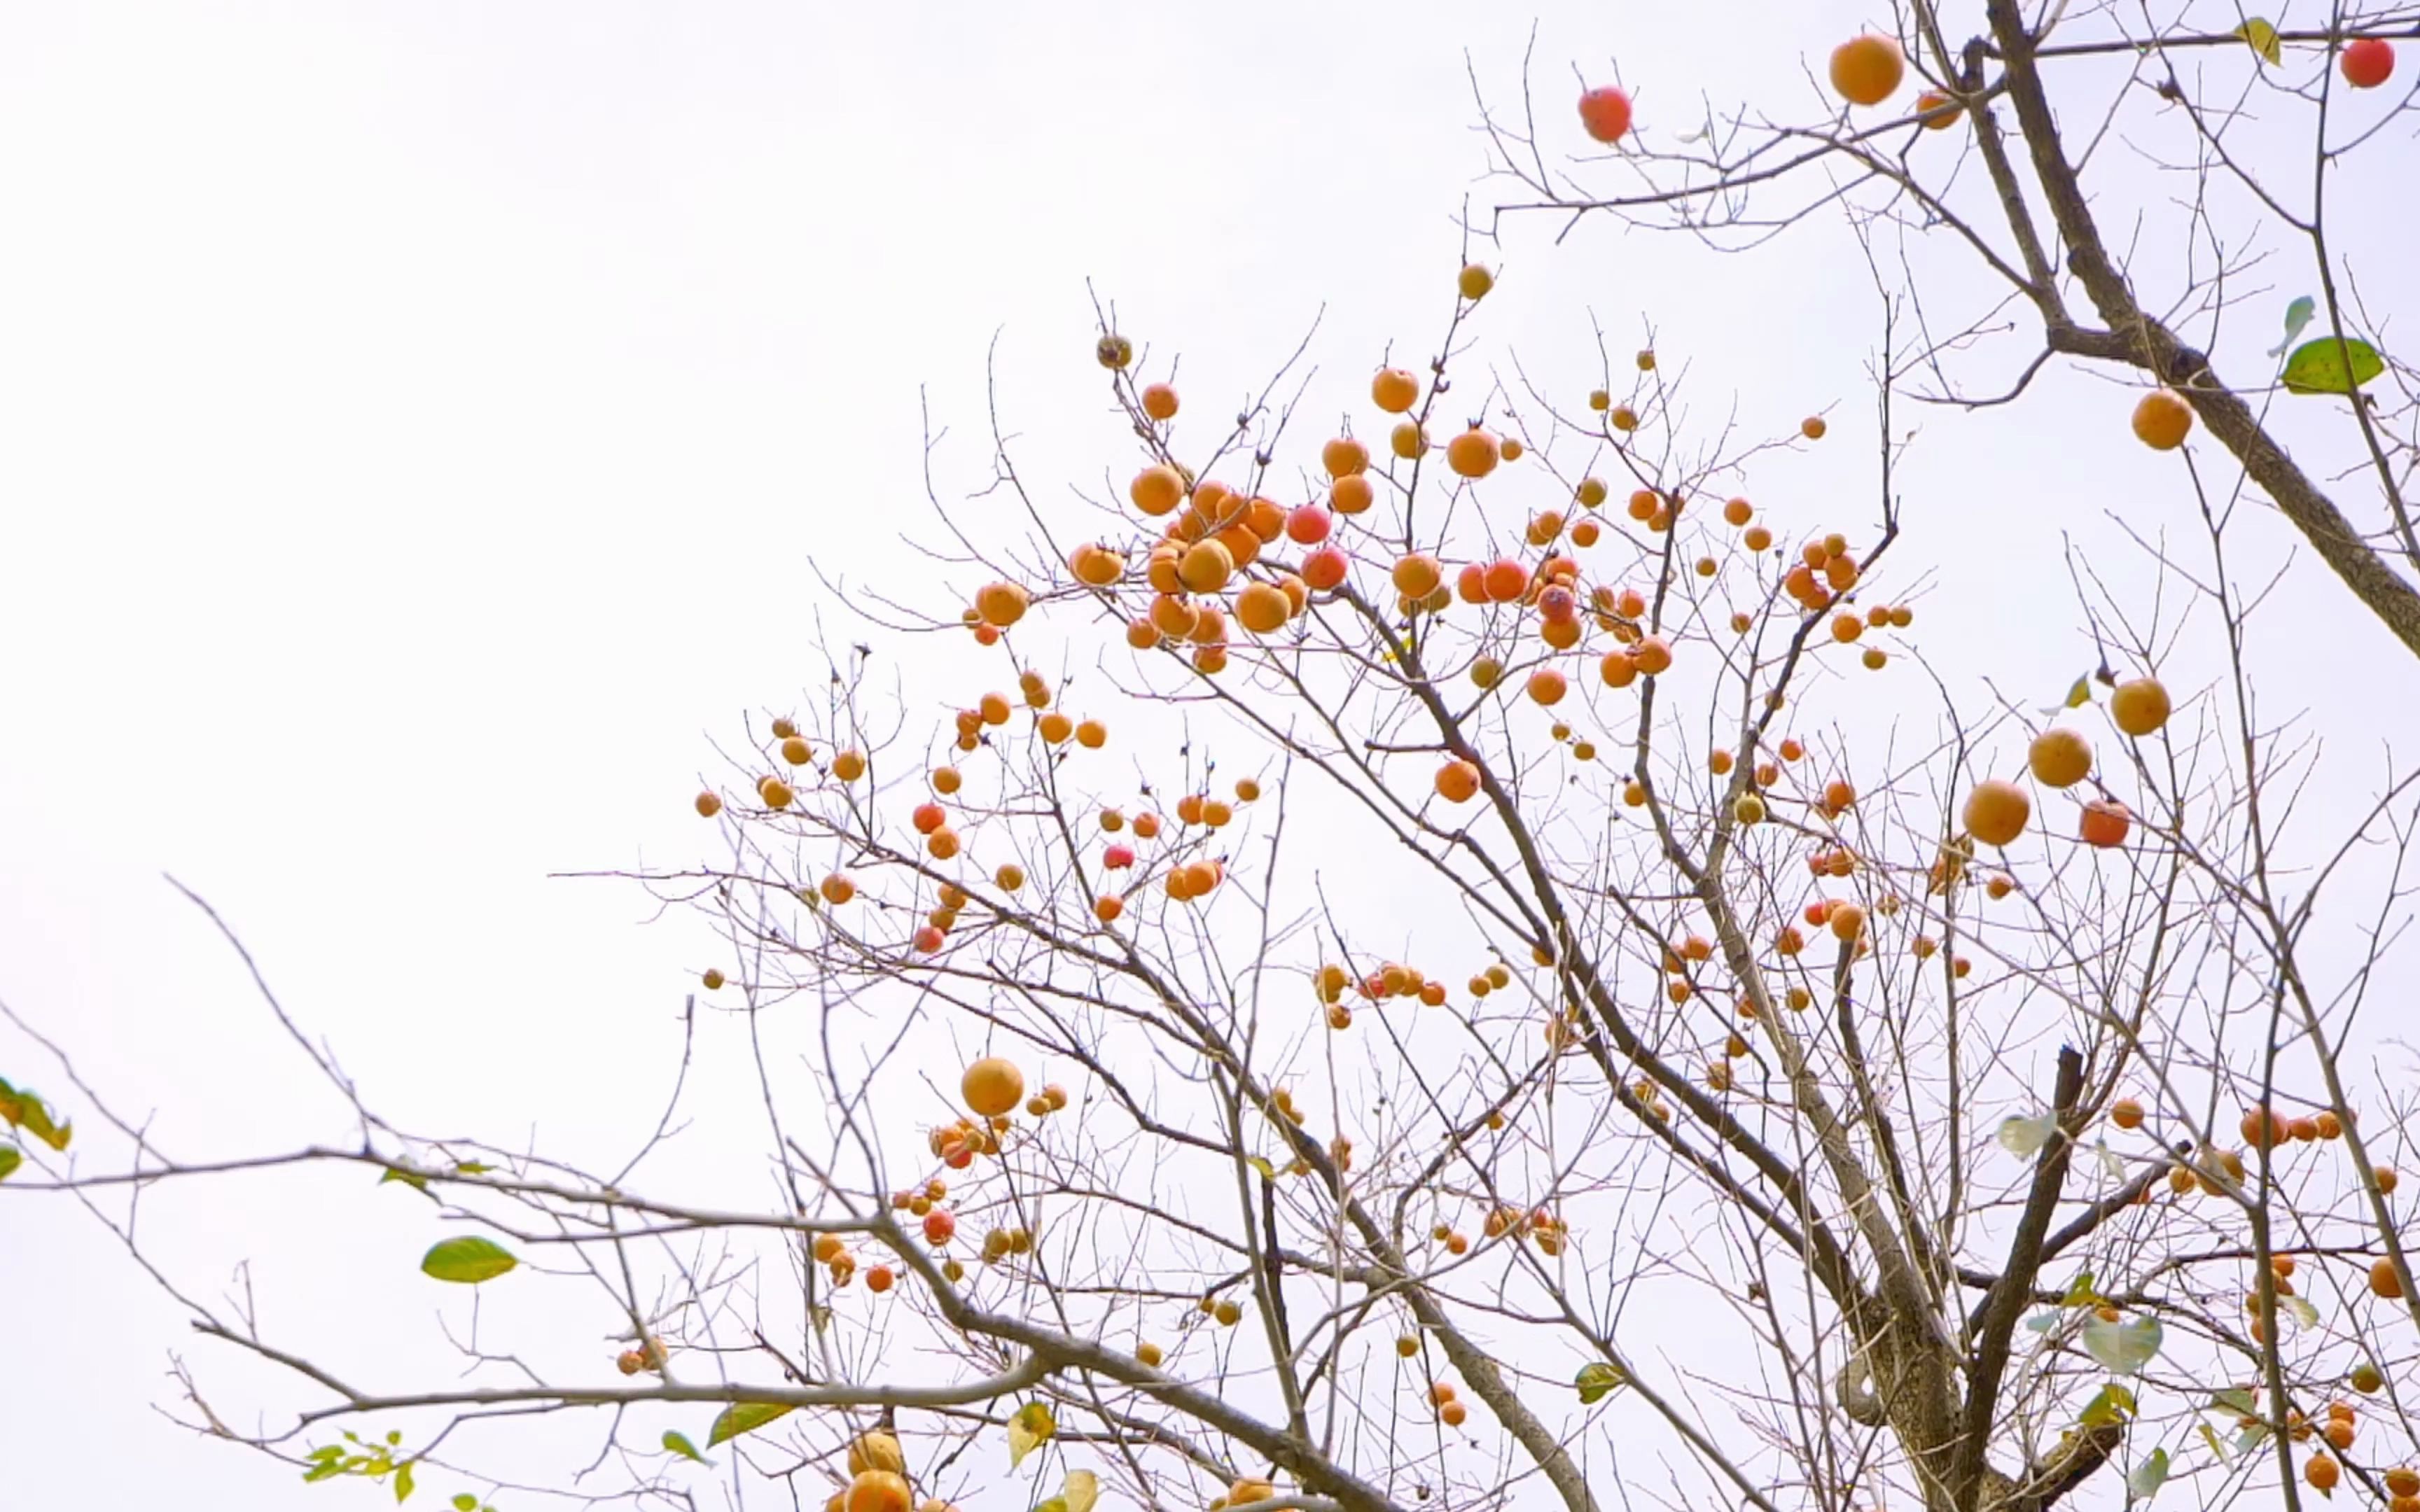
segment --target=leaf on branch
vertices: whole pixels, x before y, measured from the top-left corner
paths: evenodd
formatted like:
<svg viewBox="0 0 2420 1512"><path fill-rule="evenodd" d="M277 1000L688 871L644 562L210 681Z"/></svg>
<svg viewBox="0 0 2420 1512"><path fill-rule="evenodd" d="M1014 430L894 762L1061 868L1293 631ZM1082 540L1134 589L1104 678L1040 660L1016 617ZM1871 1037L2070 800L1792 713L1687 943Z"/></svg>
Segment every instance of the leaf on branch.
<svg viewBox="0 0 2420 1512"><path fill-rule="evenodd" d="M1028 1456L1056 1433L1055 1421L1047 1405L1033 1400L1019 1409L1007 1426L1012 1468L1016 1468Z"/></svg>
<svg viewBox="0 0 2420 1512"><path fill-rule="evenodd" d="M2277 346L2270 349L2267 354L2273 358L2283 358L2316 315L2316 301L2306 294L2289 302L2285 317L2285 330L2283 338Z"/></svg>
<svg viewBox="0 0 2420 1512"><path fill-rule="evenodd" d="M2158 1319L2147 1316L2113 1324L2097 1316L2086 1322L2082 1335L2085 1348L2094 1360L2115 1374L2136 1375L2156 1356L2162 1344L2163 1330Z"/></svg>
<svg viewBox="0 0 2420 1512"><path fill-rule="evenodd" d="M2248 1453L2259 1449L2269 1435L2268 1426L2264 1423L2255 1422L2243 1427L2237 1437L2236 1447L2239 1453Z"/></svg>
<svg viewBox="0 0 2420 1512"><path fill-rule="evenodd" d="M1069 1473L1065 1478L1059 1500L1063 1502L1066 1512L1091 1512L1098 1499L1098 1480L1096 1474L1091 1471L1078 1470Z"/></svg>
<svg viewBox="0 0 2420 1512"><path fill-rule="evenodd" d="M2055 1309L2047 1309L2032 1316L2026 1319L2026 1328L2037 1333L2047 1333L2056 1328L2062 1319L2062 1314Z"/></svg>
<svg viewBox="0 0 2420 1512"><path fill-rule="evenodd" d="M1581 1367L1575 1380L1582 1405L1592 1405L1627 1383L1627 1374L1618 1366L1606 1362L1594 1362Z"/></svg>
<svg viewBox="0 0 2420 1512"><path fill-rule="evenodd" d="M2045 1114L2030 1119L2011 1115L2003 1120L1998 1129L1997 1139L2003 1148L2020 1158L2028 1158L2039 1152L2055 1134L2057 1126L2055 1114Z"/></svg>
<svg viewBox="0 0 2420 1512"><path fill-rule="evenodd" d="M2319 1319L2318 1309L2309 1300L2300 1296L2291 1296L2281 1299L2287 1312L2301 1327L2315 1327Z"/></svg>
<svg viewBox="0 0 2420 1512"><path fill-rule="evenodd" d="M794 1409L789 1405L770 1403L734 1403L718 1415L709 1431L708 1447L716 1446L770 1423L791 1412Z"/></svg>
<svg viewBox="0 0 2420 1512"><path fill-rule="evenodd" d="M2231 1462L2231 1454L2224 1442L2205 1420L2197 1425L2203 1440L2222 1463Z"/></svg>
<svg viewBox="0 0 2420 1512"><path fill-rule="evenodd" d="M400 1504L408 1500L414 1490L414 1474L413 1462L407 1461L396 1467L394 1483L394 1489L396 1502Z"/></svg>
<svg viewBox="0 0 2420 1512"><path fill-rule="evenodd" d="M1255 1155L1248 1157L1248 1165L1265 1180L1274 1180L1276 1177L1276 1170L1272 1163L1264 1156Z"/></svg>
<svg viewBox="0 0 2420 1512"><path fill-rule="evenodd" d="M479 1498L469 1493L458 1493L452 1500L452 1506L458 1512L476 1512Z"/></svg>
<svg viewBox="0 0 2420 1512"><path fill-rule="evenodd" d="M677 1430L666 1430L661 1439L662 1446L666 1451L701 1464L708 1463L688 1438Z"/></svg>
<svg viewBox="0 0 2420 1512"><path fill-rule="evenodd" d="M2125 1177L2125 1167L2121 1159L2108 1148L2105 1142L2096 1140L2094 1148L2101 1172L2105 1179L2113 1182L2122 1182Z"/></svg>
<svg viewBox="0 0 2420 1512"><path fill-rule="evenodd" d="M2079 1273L2063 1294L2060 1305L2068 1306L2099 1305L2103 1300L2096 1289L2096 1277L2089 1269Z"/></svg>
<svg viewBox="0 0 2420 1512"><path fill-rule="evenodd" d="M2119 1425L2133 1415L2136 1410L2135 1398L2129 1389L2117 1382L2110 1382L2102 1387L2086 1405L2081 1416L2081 1423L2086 1429Z"/></svg>
<svg viewBox="0 0 2420 1512"><path fill-rule="evenodd" d="M476 1285L509 1273L519 1265L518 1259L494 1242L479 1236L465 1236L438 1242L425 1256L420 1269L433 1279L458 1284Z"/></svg>
<svg viewBox="0 0 2420 1512"><path fill-rule="evenodd" d="M22 1165L23 1157L21 1150L13 1145L0 1145L0 1180L5 1180Z"/></svg>
<svg viewBox="0 0 2420 1512"><path fill-rule="evenodd" d="M487 1164L474 1161L460 1161L456 1163L455 1169L458 1174L472 1176L488 1174L495 1168Z"/></svg>
<svg viewBox="0 0 2420 1512"><path fill-rule="evenodd" d="M427 1180L419 1174L390 1165L380 1178L379 1184L397 1183L404 1184L425 1195L428 1195Z"/></svg>
<svg viewBox="0 0 2420 1512"><path fill-rule="evenodd" d="M2250 1390L2241 1387L2231 1387L2211 1394L2211 1406L2243 1416L2257 1416L2259 1411L2256 1398Z"/></svg>
<svg viewBox="0 0 2420 1512"><path fill-rule="evenodd" d="M2276 28L2266 19L2255 17L2247 20L2232 33L2242 39L2264 62L2273 67L2282 63L2282 47Z"/></svg>
<svg viewBox="0 0 2420 1512"><path fill-rule="evenodd" d="M2163 1447L2154 1449L2149 1457L2135 1466L2127 1477L2127 1487L2133 1496L2145 1499L2154 1496L2167 1477L2170 1462L2168 1452Z"/></svg>
<svg viewBox="0 0 2420 1512"><path fill-rule="evenodd" d="M38 1093L29 1088L13 1088L4 1080L0 1080L0 1119L12 1127L22 1127L55 1151L64 1151L71 1139L72 1125L54 1123L53 1115Z"/></svg>
<svg viewBox="0 0 2420 1512"><path fill-rule="evenodd" d="M2376 349L2365 341L2348 338L2340 346L2336 338L2328 336L2303 343L2288 355L2280 381L2288 392L2299 394L2349 394L2384 372L2384 363Z"/></svg>

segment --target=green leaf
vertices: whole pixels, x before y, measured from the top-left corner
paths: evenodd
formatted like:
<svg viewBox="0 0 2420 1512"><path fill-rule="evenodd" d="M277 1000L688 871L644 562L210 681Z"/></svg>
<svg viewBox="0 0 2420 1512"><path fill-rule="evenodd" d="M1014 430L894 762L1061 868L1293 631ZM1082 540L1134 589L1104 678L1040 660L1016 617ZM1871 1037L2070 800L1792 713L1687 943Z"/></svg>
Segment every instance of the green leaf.
<svg viewBox="0 0 2420 1512"><path fill-rule="evenodd" d="M1264 1157L1255 1155L1248 1157L1248 1165L1265 1180L1274 1180L1276 1177L1276 1171L1272 1163Z"/></svg>
<svg viewBox="0 0 2420 1512"><path fill-rule="evenodd" d="M791 1412L795 1409L783 1403L735 1403L718 1415L709 1431L708 1447L716 1446L770 1423Z"/></svg>
<svg viewBox="0 0 2420 1512"><path fill-rule="evenodd" d="M2084 1347L2095 1361L2113 1373L2124 1375L2137 1374L2158 1354L2164 1334L2158 1319L2147 1316L2113 1324L2096 1316L2086 1323L2083 1333Z"/></svg>
<svg viewBox="0 0 2420 1512"><path fill-rule="evenodd" d="M23 1152L13 1145L0 1145L0 1180L4 1180L22 1165Z"/></svg>
<svg viewBox="0 0 2420 1512"><path fill-rule="evenodd" d="M451 1500L456 1512L476 1512L478 1500L475 1496L468 1493L459 1493Z"/></svg>
<svg viewBox="0 0 2420 1512"><path fill-rule="evenodd" d="M686 1436L675 1430L665 1430L660 1443L666 1451L701 1464L708 1463Z"/></svg>
<svg viewBox="0 0 2420 1512"><path fill-rule="evenodd" d="M2310 1301L2300 1296L2290 1296L2280 1299L2288 1314L2302 1327L2315 1327L2320 1319L2318 1310Z"/></svg>
<svg viewBox="0 0 2420 1512"><path fill-rule="evenodd" d="M2163 1447L2156 1449L2145 1459L2136 1465L2127 1477L2127 1487L2132 1495L2145 1500L2154 1496L2167 1477L2170 1460L2167 1451Z"/></svg>
<svg viewBox="0 0 2420 1512"><path fill-rule="evenodd" d="M1997 1140L2003 1148L2020 1158L2028 1158L2040 1150L2056 1132L2056 1119L2054 1114L2045 1114L2031 1119L2010 1116L2003 1120L1997 1132Z"/></svg>
<svg viewBox="0 0 2420 1512"><path fill-rule="evenodd" d="M0 1120L24 1129L55 1151L65 1151L71 1138L72 1125L56 1123L52 1113L38 1093L29 1088L13 1088L0 1081Z"/></svg>
<svg viewBox="0 0 2420 1512"><path fill-rule="evenodd" d="M2266 64L2276 66L2282 62L2282 49L2278 33L2273 24L2265 19L2256 17L2247 20L2232 33L2245 41Z"/></svg>
<svg viewBox="0 0 2420 1512"><path fill-rule="evenodd" d="M2243 1428L2237 1437L2236 1447L2239 1453L2247 1453L2259 1449L2269 1435L2269 1428L2265 1423L2255 1423Z"/></svg>
<svg viewBox="0 0 2420 1512"><path fill-rule="evenodd" d="M458 1174L469 1176L487 1174L493 1170L492 1166L484 1163L473 1161L458 1161L454 1168Z"/></svg>
<svg viewBox="0 0 2420 1512"><path fill-rule="evenodd" d="M2231 1460L2231 1455L2226 1444L2205 1420L2196 1425L2204 1441L2217 1458L2224 1463Z"/></svg>
<svg viewBox="0 0 2420 1512"><path fill-rule="evenodd" d="M1091 1471L1078 1470L1068 1473L1063 1483L1060 1500L1063 1502L1066 1512L1091 1512L1098 1499L1098 1477Z"/></svg>
<svg viewBox="0 0 2420 1512"><path fill-rule="evenodd" d="M2062 1296L2061 1306L2096 1305L2102 1301L2095 1288L2095 1276L2091 1271L2087 1270L2079 1273Z"/></svg>
<svg viewBox="0 0 2420 1512"><path fill-rule="evenodd" d="M2026 1327L2035 1333L2047 1333L2056 1328L2062 1319L2062 1314L2055 1309L2047 1309L2034 1315L2026 1319Z"/></svg>
<svg viewBox="0 0 2420 1512"><path fill-rule="evenodd" d="M343 1464L340 1458L332 1458L322 1459L304 1473L303 1478L306 1484L326 1480L343 1473Z"/></svg>
<svg viewBox="0 0 2420 1512"><path fill-rule="evenodd" d="M2298 298L2289 303L2285 317L2284 336L2278 345L2269 350L2268 355L2273 358L2283 358L2316 316L2316 301L2308 295Z"/></svg>
<svg viewBox="0 0 2420 1512"><path fill-rule="evenodd" d="M1592 1362L1580 1369L1575 1380L1582 1405L1592 1405L1627 1383L1627 1374L1618 1366L1606 1362Z"/></svg>
<svg viewBox="0 0 2420 1512"><path fill-rule="evenodd" d="M2384 371L2384 363L2377 350L2365 341L2347 338L2339 350L2337 339L2330 335L2303 343L2288 355L2280 381L2288 392L2300 394L2349 394Z"/></svg>
<svg viewBox="0 0 2420 1512"><path fill-rule="evenodd" d="M2259 1410L2253 1393L2248 1388L2232 1387L2212 1393L2211 1403L2214 1407L2244 1416L2257 1416Z"/></svg>
<svg viewBox="0 0 2420 1512"><path fill-rule="evenodd" d="M1064 1497L1054 1496L1037 1504L1032 1512L1069 1512Z"/></svg>
<svg viewBox="0 0 2420 1512"><path fill-rule="evenodd" d="M387 1168L381 1176L379 1184L398 1183L406 1185L427 1196L427 1179L417 1173L392 1166Z"/></svg>
<svg viewBox="0 0 2420 1512"><path fill-rule="evenodd" d="M407 1461L396 1468L394 1488L396 1502L400 1504L407 1500L414 1491L414 1476L413 1462Z"/></svg>
<svg viewBox="0 0 2420 1512"><path fill-rule="evenodd" d="M2130 1390L2119 1383L2110 1382L2102 1387L2086 1405L2081 1416L2082 1425L2088 1428L2118 1425L2133 1415L2136 1410L2136 1401Z"/></svg>
<svg viewBox="0 0 2420 1512"><path fill-rule="evenodd" d="M1008 1431L1012 1468L1016 1467L1030 1454L1055 1434L1055 1421L1046 1403L1032 1400L1018 1410L1008 1426Z"/></svg>
<svg viewBox="0 0 2420 1512"><path fill-rule="evenodd" d="M480 1236L463 1236L439 1242L427 1253L421 1264L422 1271L432 1278L451 1283L476 1285L506 1273L518 1266L517 1258L498 1245Z"/></svg>

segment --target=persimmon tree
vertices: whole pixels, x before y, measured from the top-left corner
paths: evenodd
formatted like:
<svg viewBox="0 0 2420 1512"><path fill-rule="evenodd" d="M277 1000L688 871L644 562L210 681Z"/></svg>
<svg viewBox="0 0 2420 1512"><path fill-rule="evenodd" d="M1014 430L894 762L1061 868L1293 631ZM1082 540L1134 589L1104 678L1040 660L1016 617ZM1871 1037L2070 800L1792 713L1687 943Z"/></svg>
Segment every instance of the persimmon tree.
<svg viewBox="0 0 2420 1512"><path fill-rule="evenodd" d="M1842 39L1795 113L1720 100L1683 106L1698 84L1642 91L1644 110L1608 78L1583 98L1581 124L1605 148L1573 159L1568 107L1531 87L1518 111L1481 103L1498 176L1519 187L1500 211L1615 216L1631 225L1681 231L1734 252L1843 213L1909 319L1885 364L1912 402L1981 409L2019 403L2046 364L2073 362L2141 387L2135 434L2171 450L2198 424L2193 486L2225 499L2241 492L2277 510L2367 610L2411 651L2420 654L2420 536L2411 489L2420 453L2420 382L2383 334L2412 292L2395 218L2359 214L2406 183L2415 119L2412 39L2420 38L2420 11L2407 4L2240 5L1900 0L1870 32Z"/></svg>
<svg viewBox="0 0 2420 1512"><path fill-rule="evenodd" d="M368 1103L287 1006L262 995L352 1114L355 1141L203 1162L73 1074L73 1045L12 1011L12 1055L47 1056L72 1095L0 1087L2 1196L57 1195L115 1228L211 1347L180 1369L182 1420L359 1495L735 1505L1329 1508L1664 1504L2037 1512L2066 1503L2351 1494L2414 1512L2420 1308L2396 1171L2411 1167L2409 1081L2375 1076L2394 1021L2415 794L2407 769L2294 742L2246 657L2272 567L2235 560L2225 499L2192 489L2199 538L2142 554L2122 590L2080 565L2071 607L2108 667L2050 710L1993 695L1987 647L1935 660L1925 648L1923 543L1944 524L1900 487L1904 361L1875 384L1877 464L1861 497L1818 501L1766 488L1831 423L1697 433L1652 349L1515 386L1491 379L1488 267L1463 268L1439 337L1384 355L1347 415L1311 420L1290 362L1238 409L1180 397L1171 366L1103 320L1102 484L1067 503L1024 476L999 415L973 507L932 483L930 596L869 597L797 693L737 728L698 794L699 858L626 879L711 921L723 944L690 1013L737 1027L748 1099L691 1092L693 1043L636 1160L592 1171L527 1142L431 1136ZM358 1175L360 1201L427 1203L427 1301L465 1370L400 1382L340 1336L287 1336L250 1305L208 1298L132 1220L147 1192L329 1168ZM702 1123L755 1136L758 1200L696 1197L681 1152ZM2161 358L2153 368L2222 441L2244 401ZM571 1416L594 1438L554 1463L524 1435ZM940 639L932 676L891 676L886 648ZM514 1315L574 1320L508 1350L489 1336ZM1587 129L1626 141L1632 109L1597 97ZM2019 69L2006 42L1962 53L1989 82ZM1963 85L1970 117L2014 82ZM1807 152L1879 151L1834 131ZM1904 301L1877 334L1902 354Z"/></svg>

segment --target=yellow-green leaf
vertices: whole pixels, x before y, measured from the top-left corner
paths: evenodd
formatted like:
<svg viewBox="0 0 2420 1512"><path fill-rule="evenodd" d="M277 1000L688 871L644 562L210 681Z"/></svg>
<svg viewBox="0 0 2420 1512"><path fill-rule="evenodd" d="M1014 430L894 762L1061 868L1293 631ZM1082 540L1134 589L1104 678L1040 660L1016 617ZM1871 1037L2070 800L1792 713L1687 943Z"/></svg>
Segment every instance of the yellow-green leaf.
<svg viewBox="0 0 2420 1512"><path fill-rule="evenodd" d="M719 1414L709 1431L708 1447L716 1446L770 1423L791 1412L795 1409L785 1404L742 1402L734 1404Z"/></svg>
<svg viewBox="0 0 2420 1512"><path fill-rule="evenodd" d="M414 1473L413 1462L406 1461L397 1467L395 1473L394 1488L396 1499L398 1504L405 1502L412 1494L414 1488Z"/></svg>
<svg viewBox="0 0 2420 1512"><path fill-rule="evenodd" d="M1061 1495L1067 1512L1091 1512L1098 1499L1098 1480L1094 1473L1082 1470L1069 1472L1065 1478Z"/></svg>
<svg viewBox="0 0 2420 1512"><path fill-rule="evenodd" d="M438 1242L426 1254L420 1269L432 1278L451 1283L475 1285L500 1276L517 1268L518 1259L493 1242L478 1236L465 1236Z"/></svg>
<svg viewBox="0 0 2420 1512"><path fill-rule="evenodd" d="M2085 1407L2081 1419L2083 1426L2088 1428L2112 1426L2122 1423L2136 1412L2136 1401L2130 1390L2118 1383L2111 1382L2103 1387Z"/></svg>
<svg viewBox="0 0 2420 1512"><path fill-rule="evenodd" d="M55 1123L52 1114L39 1094L28 1088L12 1088L4 1080L0 1080L0 1121L14 1127L23 1127L55 1151L64 1151L71 1139L72 1124Z"/></svg>
<svg viewBox="0 0 2420 1512"><path fill-rule="evenodd" d="M2273 24L2265 19L2255 17L2247 20L2232 33L2245 41L2265 63L2273 66L2282 63L2282 49L2278 33Z"/></svg>
<svg viewBox="0 0 2420 1512"><path fill-rule="evenodd" d="M1265 1180L1274 1180L1277 1174L1273 1164L1264 1157L1254 1155L1248 1157L1248 1165Z"/></svg>
<svg viewBox="0 0 2420 1512"><path fill-rule="evenodd" d="M1036 1401L1028 1403L1017 1412L1009 1423L1008 1431L1012 1468L1019 1465L1026 1457L1055 1434L1055 1421L1046 1404Z"/></svg>
<svg viewBox="0 0 2420 1512"><path fill-rule="evenodd" d="M2384 362L2375 348L2364 341L2348 338L2340 344L2333 335L2304 342L2288 355L2280 381L2288 392L2298 394L2349 394L2384 372Z"/></svg>
<svg viewBox="0 0 2420 1512"><path fill-rule="evenodd" d="M23 1164L23 1153L13 1145L0 1145L0 1180L5 1180Z"/></svg>
<svg viewBox="0 0 2420 1512"><path fill-rule="evenodd" d="M2083 1333L2083 1343L2086 1352L2105 1368L2116 1374L2138 1374L2158 1353L2164 1333L2158 1319L2146 1316L2113 1323L2096 1316L2086 1323Z"/></svg>
<svg viewBox="0 0 2420 1512"><path fill-rule="evenodd" d="M2167 1477L2170 1467L2170 1456L2164 1447L2157 1448L2127 1476L2127 1489L2133 1497L2148 1499L2155 1495Z"/></svg>
<svg viewBox="0 0 2420 1512"><path fill-rule="evenodd" d="M1628 1382L1626 1373L1618 1366L1606 1362L1593 1362L1580 1368L1575 1381L1582 1405L1592 1405Z"/></svg>
<svg viewBox="0 0 2420 1512"><path fill-rule="evenodd" d="M675 1430L666 1430L661 1438L662 1446L669 1452L701 1464L706 1463L704 1458L685 1435Z"/></svg>

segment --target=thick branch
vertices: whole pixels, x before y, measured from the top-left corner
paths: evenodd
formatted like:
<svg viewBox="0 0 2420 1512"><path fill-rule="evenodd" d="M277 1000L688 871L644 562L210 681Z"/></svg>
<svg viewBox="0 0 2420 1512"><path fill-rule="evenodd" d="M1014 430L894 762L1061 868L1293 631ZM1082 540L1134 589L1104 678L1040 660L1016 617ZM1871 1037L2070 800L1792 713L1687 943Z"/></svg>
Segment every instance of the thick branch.
<svg viewBox="0 0 2420 1512"><path fill-rule="evenodd" d="M2076 173L2067 159L2017 0L1988 0L1986 14L2006 71L2004 80L2040 183L2067 248L2067 262L2111 332L2102 337L2053 323L2047 332L2050 345L2062 351L2129 362L2181 393L2206 425L2364 604L2416 656L2420 656L2420 593L2397 574L2335 504L2267 433L2248 404L2217 378L2206 357L2141 308L2131 287L2107 253Z"/></svg>
<svg viewBox="0 0 2420 1512"><path fill-rule="evenodd" d="M1974 1505L1973 1490L1981 1474L2014 1329L2030 1297L2071 1160L2074 1132L2071 1126L2084 1081L2084 1057L2071 1046L2062 1046L2057 1061L2053 1100L2055 1131L2040 1154L2005 1267L1980 1309L1981 1324L1970 1362L1963 1427L1952 1464L1952 1484L1962 1505Z"/></svg>

